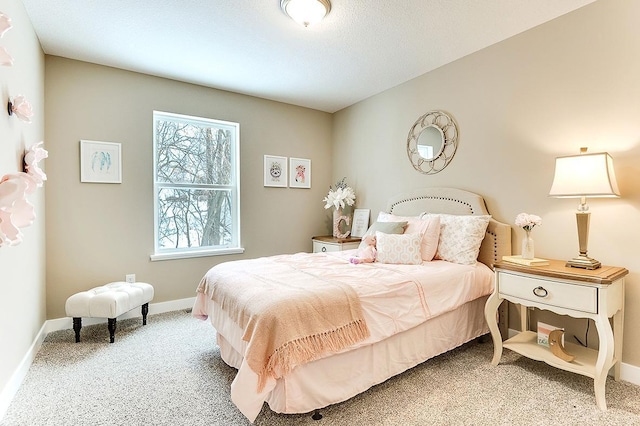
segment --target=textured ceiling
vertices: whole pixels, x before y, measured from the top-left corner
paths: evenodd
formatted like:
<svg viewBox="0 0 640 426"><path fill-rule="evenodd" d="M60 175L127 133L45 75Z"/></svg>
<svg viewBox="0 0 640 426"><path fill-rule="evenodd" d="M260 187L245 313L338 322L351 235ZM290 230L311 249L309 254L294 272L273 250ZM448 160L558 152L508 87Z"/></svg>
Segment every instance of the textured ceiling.
<svg viewBox="0 0 640 426"><path fill-rule="evenodd" d="M320 23L308 29L296 24L281 11L278 0L22 0L46 54L70 58L261 97L330 112L334 112L448 63L590 3L595 0L332 0L332 12Z"/></svg>

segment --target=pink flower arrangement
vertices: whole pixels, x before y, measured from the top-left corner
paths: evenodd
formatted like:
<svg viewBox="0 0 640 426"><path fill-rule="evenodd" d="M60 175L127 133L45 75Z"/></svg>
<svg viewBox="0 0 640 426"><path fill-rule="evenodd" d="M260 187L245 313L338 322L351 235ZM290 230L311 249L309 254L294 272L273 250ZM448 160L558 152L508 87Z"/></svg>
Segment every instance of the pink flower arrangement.
<svg viewBox="0 0 640 426"><path fill-rule="evenodd" d="M540 216L525 213L521 213L516 216L515 222L516 226L523 228L527 232L531 231L535 226L541 226L542 220Z"/></svg>

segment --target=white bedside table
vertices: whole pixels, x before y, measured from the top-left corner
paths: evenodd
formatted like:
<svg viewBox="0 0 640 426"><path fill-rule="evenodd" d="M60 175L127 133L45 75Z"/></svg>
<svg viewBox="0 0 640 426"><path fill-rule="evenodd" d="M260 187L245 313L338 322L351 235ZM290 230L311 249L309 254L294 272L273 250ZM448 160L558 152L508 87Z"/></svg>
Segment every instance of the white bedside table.
<svg viewBox="0 0 640 426"><path fill-rule="evenodd" d="M605 266L595 270L565 267L565 261L551 260L548 266L527 267L506 262L499 262L494 265L495 275L495 290L487 301L485 308L485 316L490 329L494 345L494 355L491 363L497 366L502 355L502 348L505 347L529 358L544 362L558 368L593 378L596 403L601 410L606 410L605 383L609 369L614 366L614 380L619 381L622 350L625 284L624 277L629 273L625 268ZM505 299L525 307L532 307L578 318L588 318L593 320L597 328L599 339L599 351L565 341L565 349L577 358L571 362L566 362L552 354L549 348L537 344L537 332L528 330L526 309L521 309L521 333L503 342L497 325L496 312L500 304ZM609 321L613 316L613 331Z"/></svg>
<svg viewBox="0 0 640 426"><path fill-rule="evenodd" d="M312 238L313 246L313 253L324 252L330 252L341 251L351 249L357 249L361 241L361 238L346 238L342 239L336 238L332 236L316 236Z"/></svg>

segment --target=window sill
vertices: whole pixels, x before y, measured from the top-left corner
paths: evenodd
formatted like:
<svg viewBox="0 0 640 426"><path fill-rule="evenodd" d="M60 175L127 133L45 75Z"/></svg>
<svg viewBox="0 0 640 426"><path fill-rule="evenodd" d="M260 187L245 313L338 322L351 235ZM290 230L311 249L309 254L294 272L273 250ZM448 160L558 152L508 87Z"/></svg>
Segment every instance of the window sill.
<svg viewBox="0 0 640 426"><path fill-rule="evenodd" d="M204 257L224 255L240 254L244 253L244 248L240 247L241 248L234 248L214 250L193 251L179 252L168 253L154 254L150 255L150 260L155 261L172 260L190 258Z"/></svg>

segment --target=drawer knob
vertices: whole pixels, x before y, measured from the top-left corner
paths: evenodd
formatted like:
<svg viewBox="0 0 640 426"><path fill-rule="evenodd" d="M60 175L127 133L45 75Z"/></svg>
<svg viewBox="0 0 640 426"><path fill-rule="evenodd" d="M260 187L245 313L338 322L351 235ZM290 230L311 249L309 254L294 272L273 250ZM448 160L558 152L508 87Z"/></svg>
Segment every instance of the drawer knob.
<svg viewBox="0 0 640 426"><path fill-rule="evenodd" d="M544 288L540 286L537 287L533 289L533 294L536 296L541 297L545 297L548 295L548 291Z"/></svg>
<svg viewBox="0 0 640 426"><path fill-rule="evenodd" d="M323 246L321 249L322 252L326 252L327 251L326 247Z"/></svg>

